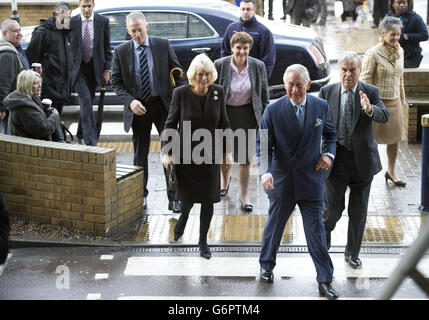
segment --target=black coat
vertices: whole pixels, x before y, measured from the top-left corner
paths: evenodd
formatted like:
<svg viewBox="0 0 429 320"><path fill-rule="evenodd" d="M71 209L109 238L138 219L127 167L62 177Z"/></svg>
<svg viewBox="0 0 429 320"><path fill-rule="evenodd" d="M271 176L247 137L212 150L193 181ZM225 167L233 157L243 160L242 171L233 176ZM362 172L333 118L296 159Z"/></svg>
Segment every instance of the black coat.
<svg viewBox="0 0 429 320"><path fill-rule="evenodd" d="M421 53L422 49L419 44L422 41L428 40L429 36L428 29L421 16L411 10L409 10L402 14L401 20L403 25L399 42L401 46L404 50L404 68L415 68L419 66L421 61L423 57ZM388 13L389 16L397 17L394 13ZM408 40L404 39L404 34L407 34Z"/></svg>
<svg viewBox="0 0 429 320"><path fill-rule="evenodd" d="M52 141L52 135L57 129L61 122L58 112L55 111L47 117L41 107L29 97L17 91L14 91L7 96L3 101L4 105L9 111L9 115L8 130L11 135L19 136L29 138Z"/></svg>
<svg viewBox="0 0 429 320"><path fill-rule="evenodd" d="M7 257L8 253L8 244L10 225L9 219L8 210L4 196L0 192L0 264L4 263Z"/></svg>
<svg viewBox="0 0 429 320"><path fill-rule="evenodd" d="M40 20L40 24L33 32L31 41L26 51L26 55L30 65L35 62L41 63L43 68L42 77L43 81L42 94L42 99L47 98L51 99L54 104L63 104L67 102L71 94L73 77L73 57L70 42L70 30L58 30L56 27L55 18L51 17L47 20Z"/></svg>
<svg viewBox="0 0 429 320"><path fill-rule="evenodd" d="M208 154L208 161L201 164L194 163L195 157L190 164L176 164L177 188L176 199L182 201L189 203L214 203L220 201L220 174L219 161L216 161L214 149L215 135L215 129L226 129L230 127L226 110L226 104L224 90L220 85L211 84L205 98L205 102L202 107L200 97L192 93L189 85L182 86L174 90L168 118L165 124L165 129L178 129L180 138L180 145L182 150L184 144L190 144L190 156L195 147L201 143L202 139L198 141L191 141L191 137L197 129L206 129L210 132L212 140L211 148L212 154ZM190 132L186 132L185 121L191 124ZM183 163L186 157L181 151L180 158L180 162ZM222 157L222 149L220 152Z"/></svg>
<svg viewBox="0 0 429 320"><path fill-rule="evenodd" d="M112 54L110 42L110 35L109 20L101 15L94 13L94 32L93 55L93 69L96 82L98 86L101 86L103 71L111 71L112 59ZM74 70L73 81L75 81L79 72L82 59L82 19L80 14L71 18L71 44L74 62Z"/></svg>

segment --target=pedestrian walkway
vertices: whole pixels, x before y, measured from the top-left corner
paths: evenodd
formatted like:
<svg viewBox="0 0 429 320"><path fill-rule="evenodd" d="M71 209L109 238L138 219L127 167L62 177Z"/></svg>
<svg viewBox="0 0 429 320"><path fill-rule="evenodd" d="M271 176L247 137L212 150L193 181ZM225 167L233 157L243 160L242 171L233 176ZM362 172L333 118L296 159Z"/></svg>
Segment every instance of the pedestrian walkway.
<svg viewBox="0 0 429 320"><path fill-rule="evenodd" d="M368 248L379 246L407 247L415 240L428 217L418 210L420 203L421 144L401 143L399 152L397 172L399 177L403 178L407 183L406 188L400 188L386 182L382 171L374 177L369 202L368 217L363 242L363 252ZM148 207L144 212L143 219L129 230L124 230L114 238L123 242L152 246L173 244L183 246L195 245L198 241L199 233L199 204L195 205L191 212L185 232L181 239L175 243L173 239L173 230L179 216L168 210L168 201L165 190L166 186L160 159L160 145L158 141L153 141L151 145L151 152L149 156L149 167L150 175L148 183L149 194L148 199ZM238 172L236 164L232 171L232 178L229 196L222 199L220 203L215 204L214 215L208 236L211 245L240 245L259 246L262 239L263 230L267 217L269 201L258 180L257 168L254 164L251 172L250 195L254 209L250 214L241 210L238 198L239 191ZM289 246L306 246L302 220L297 207L286 227L281 244ZM332 251L336 247L341 252L347 237L348 218L346 206L342 219L338 223L332 234ZM98 144L105 147L113 147L118 151L117 162L131 164L133 156L131 142L107 142ZM379 151L383 167L387 166L386 145L379 145Z"/></svg>

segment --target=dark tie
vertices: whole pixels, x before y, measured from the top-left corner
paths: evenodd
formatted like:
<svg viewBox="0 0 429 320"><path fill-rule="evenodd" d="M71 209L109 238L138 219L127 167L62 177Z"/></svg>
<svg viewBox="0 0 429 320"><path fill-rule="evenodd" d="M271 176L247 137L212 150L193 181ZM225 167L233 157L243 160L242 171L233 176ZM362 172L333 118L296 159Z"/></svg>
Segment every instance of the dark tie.
<svg viewBox="0 0 429 320"><path fill-rule="evenodd" d="M89 27L89 19L86 19L85 22L86 23L84 29L83 48L83 53L82 60L86 63L88 63L91 59L92 55L91 48L91 37Z"/></svg>
<svg viewBox="0 0 429 320"><path fill-rule="evenodd" d="M303 131L304 123L304 112L301 104L297 104L296 107L296 114L300 131L302 132Z"/></svg>
<svg viewBox="0 0 429 320"><path fill-rule="evenodd" d="M343 132L344 146L348 148L349 149L351 149L351 135L352 127L353 105L353 93L351 90L347 90L346 94L347 93L344 106L343 125Z"/></svg>
<svg viewBox="0 0 429 320"><path fill-rule="evenodd" d="M143 101L147 101L150 98L151 94L150 84L149 71L148 62L147 57L146 50L142 44L141 47L140 45L141 51L139 57L140 67L141 89L141 97Z"/></svg>

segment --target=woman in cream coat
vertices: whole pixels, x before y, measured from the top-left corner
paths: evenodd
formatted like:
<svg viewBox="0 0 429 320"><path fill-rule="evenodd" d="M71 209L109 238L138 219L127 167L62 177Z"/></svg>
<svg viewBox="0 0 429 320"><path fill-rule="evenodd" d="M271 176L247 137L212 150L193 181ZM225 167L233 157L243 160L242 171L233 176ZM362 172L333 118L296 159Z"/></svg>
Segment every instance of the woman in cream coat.
<svg viewBox="0 0 429 320"><path fill-rule="evenodd" d="M387 145L388 168L385 174L386 181L391 180L396 186L404 186L407 184L398 178L395 173L395 165L397 157L399 143L406 139L407 133L406 124L408 107L405 101L405 95L403 78L404 66L404 53L399 43L402 25L400 19L392 17L385 17L379 27L381 35L379 44L371 48L365 53L360 80L378 87L383 101L390 113L390 120L386 123L373 123L374 133L377 143Z"/></svg>

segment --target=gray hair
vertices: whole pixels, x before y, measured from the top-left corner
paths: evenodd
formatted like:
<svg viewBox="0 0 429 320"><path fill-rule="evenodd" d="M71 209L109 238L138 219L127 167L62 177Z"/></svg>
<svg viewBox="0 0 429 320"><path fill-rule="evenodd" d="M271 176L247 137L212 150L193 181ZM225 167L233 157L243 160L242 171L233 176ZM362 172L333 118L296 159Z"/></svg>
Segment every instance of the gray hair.
<svg viewBox="0 0 429 320"><path fill-rule="evenodd" d="M128 26L129 22L136 20L134 21L141 21L147 24L147 21L143 13L139 11L131 11L126 17L126 23Z"/></svg>
<svg viewBox="0 0 429 320"><path fill-rule="evenodd" d="M31 98L33 94L32 91L33 83L36 78L39 78L41 81L41 76L37 72L30 70L24 70L18 74L17 81L17 91L21 93L26 95Z"/></svg>
<svg viewBox="0 0 429 320"><path fill-rule="evenodd" d="M300 64L294 64L287 67L283 77L283 81L286 82L289 74L290 73L298 74L302 76L306 85L310 82L310 78L309 73L306 67Z"/></svg>
<svg viewBox="0 0 429 320"><path fill-rule="evenodd" d="M3 33L8 33L9 31L9 25L12 23L17 23L19 26L19 23L15 20L10 19L3 21L1 24L1 29Z"/></svg>
<svg viewBox="0 0 429 320"><path fill-rule="evenodd" d="M387 16L380 22L379 29L379 30L385 33L392 29L399 28L401 31L403 27L403 25L400 19L395 17Z"/></svg>
<svg viewBox="0 0 429 320"><path fill-rule="evenodd" d="M356 58L356 62L357 60L359 70L363 69L362 68L362 61L361 57L357 55L354 51L347 51L342 54L341 55L338 61L338 65L339 65L344 61L354 61Z"/></svg>
<svg viewBox="0 0 429 320"><path fill-rule="evenodd" d="M194 85L194 81L196 76L199 72L204 71L211 74L210 80L210 84L214 82L217 78L218 74L213 62L211 60L205 53L204 53L197 55L192 61L187 72L187 76L188 80L191 85Z"/></svg>

